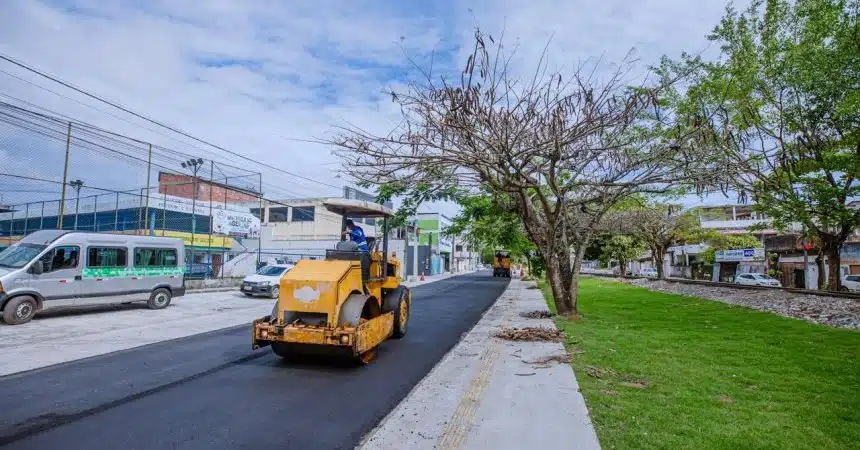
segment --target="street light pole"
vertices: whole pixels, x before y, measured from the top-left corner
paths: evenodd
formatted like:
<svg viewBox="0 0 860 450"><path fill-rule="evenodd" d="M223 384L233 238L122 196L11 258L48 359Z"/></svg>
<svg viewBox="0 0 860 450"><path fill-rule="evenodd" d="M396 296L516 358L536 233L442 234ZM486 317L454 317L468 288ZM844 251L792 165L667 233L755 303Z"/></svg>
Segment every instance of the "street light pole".
<svg viewBox="0 0 860 450"><path fill-rule="evenodd" d="M192 194L191 229L191 263L193 268L194 260L194 250L196 226L196 208L197 186L197 175L200 168L203 164L203 159L199 158L193 159L193 158L181 163L182 168L191 170L193 176L192 181L193 190Z"/></svg>
<svg viewBox="0 0 860 450"><path fill-rule="evenodd" d="M76 193L75 214L74 225L72 229L77 230L78 221L79 205L79 197L80 191L83 185L84 184L82 180L77 179L68 183L71 187L75 189Z"/></svg>

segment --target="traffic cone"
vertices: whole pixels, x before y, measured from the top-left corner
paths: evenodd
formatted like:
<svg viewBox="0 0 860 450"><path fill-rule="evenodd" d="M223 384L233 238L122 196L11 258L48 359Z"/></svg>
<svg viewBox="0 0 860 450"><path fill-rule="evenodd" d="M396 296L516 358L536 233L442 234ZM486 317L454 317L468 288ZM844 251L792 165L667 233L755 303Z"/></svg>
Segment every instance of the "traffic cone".
<svg viewBox="0 0 860 450"><path fill-rule="evenodd" d="M422 270L419 281L425 281L425 278L424 273Z"/></svg>

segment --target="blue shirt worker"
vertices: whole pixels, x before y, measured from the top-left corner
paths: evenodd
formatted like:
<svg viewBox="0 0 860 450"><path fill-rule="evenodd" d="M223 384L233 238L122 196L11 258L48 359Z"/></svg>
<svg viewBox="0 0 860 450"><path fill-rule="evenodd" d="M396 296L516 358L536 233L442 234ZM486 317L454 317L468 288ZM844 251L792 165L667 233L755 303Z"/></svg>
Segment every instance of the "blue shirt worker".
<svg viewBox="0 0 860 450"><path fill-rule="evenodd" d="M357 250L363 252L367 252L369 251L364 232L362 228L358 226L356 226L352 220L348 219L346 222L346 229L343 233L344 236L349 235L350 240L357 244Z"/></svg>

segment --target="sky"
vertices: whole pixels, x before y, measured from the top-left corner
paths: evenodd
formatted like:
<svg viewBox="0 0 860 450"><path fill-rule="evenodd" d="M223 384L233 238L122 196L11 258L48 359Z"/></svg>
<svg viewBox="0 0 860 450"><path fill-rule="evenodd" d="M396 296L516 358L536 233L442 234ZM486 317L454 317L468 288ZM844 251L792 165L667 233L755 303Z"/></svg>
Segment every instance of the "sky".
<svg viewBox="0 0 860 450"><path fill-rule="evenodd" d="M262 172L265 196L275 198L340 195L339 187L349 182L338 175L339 162L330 148L315 141L331 137L338 125L352 125L383 134L395 125L398 112L384 90L402 88L417 72L417 66L452 75L463 65L476 26L497 38L504 31L506 41L516 47L516 70L521 77L530 74L545 46L553 66L571 67L592 58L618 62L632 49L642 70L662 55L677 56L683 51L716 55L705 37L725 11L725 1L651 0L577 0L396 2L386 0L339 2L136 0L0 0L0 52L79 87L244 156L246 160L206 146L116 110L0 60L0 101L21 105L20 101L138 139L235 166L231 173ZM63 145L27 142L26 134L0 125L0 163L21 173L62 180ZM146 184L140 165L75 151L70 177L85 179L87 184L125 190ZM5 203L36 194L18 194L0 178ZM455 215L456 205L440 204L423 208ZM255 160L295 174L301 178L255 164ZM179 170L177 157L159 160ZM724 198L708 198L707 203L731 202Z"/></svg>

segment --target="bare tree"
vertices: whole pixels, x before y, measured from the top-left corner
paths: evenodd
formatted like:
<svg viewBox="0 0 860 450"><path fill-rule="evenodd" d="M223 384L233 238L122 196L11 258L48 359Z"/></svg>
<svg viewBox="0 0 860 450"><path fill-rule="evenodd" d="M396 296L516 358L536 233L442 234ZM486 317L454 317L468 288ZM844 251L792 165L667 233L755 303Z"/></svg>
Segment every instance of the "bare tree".
<svg viewBox="0 0 860 450"><path fill-rule="evenodd" d="M392 100L401 107L401 123L387 135L379 136L355 127L343 127L331 141L344 161L344 170L364 185L384 186L386 193L427 200L440 191L485 189L512 199L528 237L546 258L548 276L559 313L569 314L577 312L578 274L583 252L597 224L609 208L623 198L637 192L660 192L681 181L698 158L686 149L668 143L669 117L661 108L660 96L665 80L652 87L625 85L626 64L600 78L599 65L581 66L569 73L550 72L543 56L533 77L525 82L514 79L510 69L511 59L491 37L476 31L474 47L457 84L450 84L443 78L437 81L427 72L423 81L411 83L405 92L391 92Z"/></svg>

